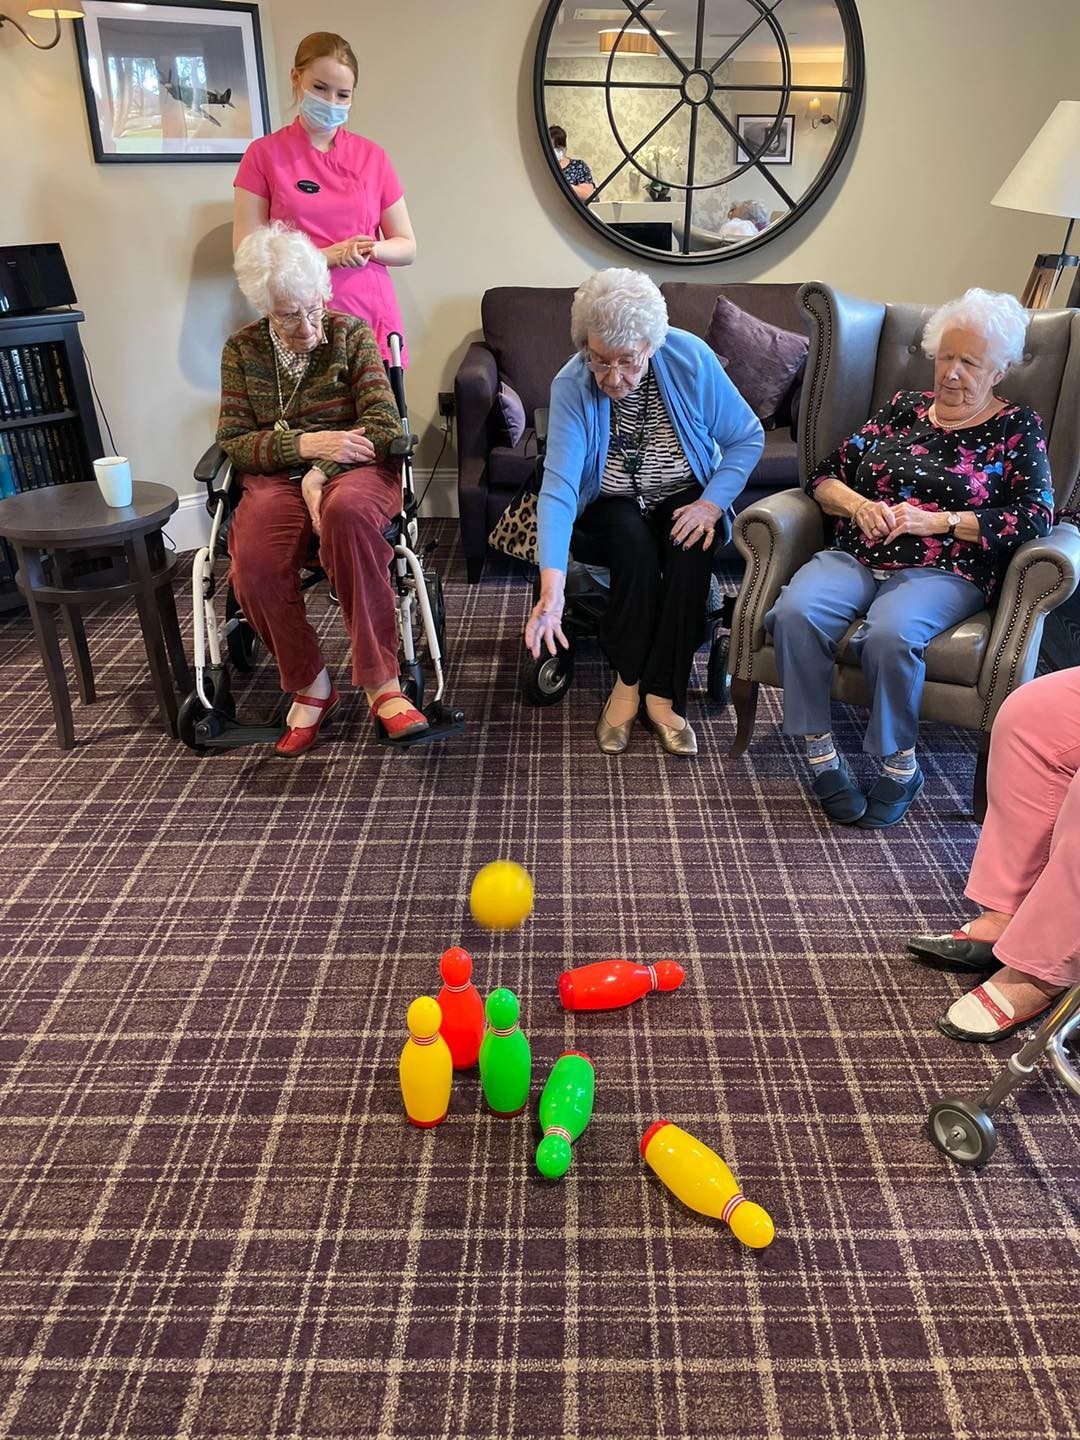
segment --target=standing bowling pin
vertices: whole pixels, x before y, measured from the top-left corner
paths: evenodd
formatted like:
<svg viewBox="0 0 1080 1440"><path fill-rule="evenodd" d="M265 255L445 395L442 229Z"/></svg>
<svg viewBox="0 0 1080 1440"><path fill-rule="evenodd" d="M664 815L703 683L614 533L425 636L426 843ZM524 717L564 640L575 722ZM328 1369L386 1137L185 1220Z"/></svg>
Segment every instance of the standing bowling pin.
<svg viewBox="0 0 1080 1440"><path fill-rule="evenodd" d="M452 1062L449 1048L439 1032L441 1013L437 1000L429 996L421 996L413 1001L406 1014L410 1037L402 1050L399 1066L399 1075L405 1108L410 1123L422 1128L437 1126L446 1118L452 1085Z"/></svg>
<svg viewBox="0 0 1080 1440"><path fill-rule="evenodd" d="M468 1070L477 1064L484 1031L484 1005L476 986L471 982L472 958L462 947L451 947L444 952L438 965L444 983L437 999L443 1016L440 1031L450 1050L454 1070Z"/></svg>
<svg viewBox="0 0 1080 1440"><path fill-rule="evenodd" d="M686 977L683 967L671 960L662 960L653 965L640 964L621 959L611 959L564 972L559 976L558 987L561 1004L568 1010L597 1010L627 1006L653 990L671 991L677 989Z"/></svg>
<svg viewBox="0 0 1080 1440"><path fill-rule="evenodd" d="M489 1028L483 1037L479 1059L482 1084L486 1100L492 1111L501 1118L519 1114L527 1105L531 1078L531 1048L519 1025L520 1006L516 995L507 988L498 988L489 995L485 1007Z"/></svg>
<svg viewBox="0 0 1080 1440"><path fill-rule="evenodd" d="M536 1152L536 1165L541 1174L550 1179L560 1178L569 1169L572 1158L571 1144L582 1134L592 1116L595 1086L594 1068L590 1058L582 1052L565 1052L555 1063L542 1092L539 1109L539 1118L544 1134Z"/></svg>
<svg viewBox="0 0 1080 1440"><path fill-rule="evenodd" d="M772 1219L764 1209L743 1196L728 1166L715 1152L684 1130L668 1121L660 1120L646 1131L641 1142L641 1152L647 1163L665 1184L685 1205L701 1214L725 1221L739 1240L750 1248L763 1248L772 1242L775 1232Z"/></svg>

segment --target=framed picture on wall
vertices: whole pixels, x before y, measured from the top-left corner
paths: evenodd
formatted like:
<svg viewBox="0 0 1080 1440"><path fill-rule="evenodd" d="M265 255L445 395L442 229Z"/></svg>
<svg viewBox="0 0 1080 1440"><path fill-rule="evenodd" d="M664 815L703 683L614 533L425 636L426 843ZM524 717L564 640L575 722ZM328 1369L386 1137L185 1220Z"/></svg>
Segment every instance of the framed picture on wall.
<svg viewBox="0 0 1080 1440"><path fill-rule="evenodd" d="M258 8L257 4L207 0L198 6L161 0L151 6L119 3L115 0L84 0L84 19L76 22L76 38L95 160L100 163L192 162L237 162L251 142L270 130Z"/></svg>
<svg viewBox="0 0 1080 1440"><path fill-rule="evenodd" d="M793 155L794 117L790 115L784 117L779 129L762 154L762 148L777 119L775 115L738 115L736 123L739 138L746 143L737 147L736 164L744 164L756 156L761 164L784 165L792 163Z"/></svg>

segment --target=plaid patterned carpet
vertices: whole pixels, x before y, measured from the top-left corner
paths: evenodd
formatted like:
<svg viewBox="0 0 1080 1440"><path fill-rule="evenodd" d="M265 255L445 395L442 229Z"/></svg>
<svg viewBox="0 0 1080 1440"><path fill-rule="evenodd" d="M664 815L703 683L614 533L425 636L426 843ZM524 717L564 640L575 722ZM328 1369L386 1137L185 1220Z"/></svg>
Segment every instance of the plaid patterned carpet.
<svg viewBox="0 0 1080 1440"><path fill-rule="evenodd" d="M948 1043L931 1023L959 986L902 958L907 933L952 922L976 833L964 814L973 765L969 738L946 730L927 735L927 790L906 826L879 834L833 829L806 804L798 755L775 734L776 697L767 697L750 759L723 764L731 719L694 701L703 753L696 763L665 758L643 731L619 762L599 756L590 734L607 676L591 646L563 705L540 712L519 703L514 676L528 587L507 566L470 589L455 551L448 562L452 697L469 712L467 734L444 745L392 755L374 745L356 697L328 743L294 765L252 750L202 760L159 733L131 613L104 610L89 622L102 703L76 713L77 751L58 752L26 618L2 617L2 1146L0 1150L0 1437L592 1437L749 1440L1037 1440L1080 1436L1080 1113L1055 1081L1036 1080L1002 1111L998 1156L978 1175L939 1158L922 1133L928 1105L944 1091L978 1092L1005 1058ZM495 1121L482 1113L475 1073L456 1082L449 1122L431 1133L404 1124L396 1076L408 1000L437 985L436 956L454 941L473 949L481 988L505 983L521 993L538 1088L560 1050L584 1047L597 1062L597 1111L563 1183L542 1183L531 1166L535 1120ZM638 1138L656 1117L669 1116L717 1148L778 1225L775 1244L756 1254L676 1202L638 1158ZM623 1011L575 1018L556 1006L556 972L610 954L684 962L686 986ZM494 938L476 930L464 904L472 873L498 854L518 858L536 877L537 909L522 931ZM338 666L346 654L336 614L317 591L310 599ZM257 711L274 686L264 669L245 707Z"/></svg>

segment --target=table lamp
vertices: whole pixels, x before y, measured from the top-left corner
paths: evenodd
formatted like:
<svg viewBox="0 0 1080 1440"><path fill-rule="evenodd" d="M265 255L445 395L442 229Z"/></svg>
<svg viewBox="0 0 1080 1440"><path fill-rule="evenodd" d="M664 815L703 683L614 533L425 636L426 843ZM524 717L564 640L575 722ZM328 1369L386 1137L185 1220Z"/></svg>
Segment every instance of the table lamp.
<svg viewBox="0 0 1080 1440"><path fill-rule="evenodd" d="M1075 219L1080 213L1080 101L1066 100L1059 103L992 199L993 205L1031 212L1067 217L1068 224L1061 253L1038 254L1020 301L1028 308L1044 308L1049 304L1062 270L1078 267L1078 257L1067 253ZM1074 283L1070 304L1076 304L1080 283Z"/></svg>

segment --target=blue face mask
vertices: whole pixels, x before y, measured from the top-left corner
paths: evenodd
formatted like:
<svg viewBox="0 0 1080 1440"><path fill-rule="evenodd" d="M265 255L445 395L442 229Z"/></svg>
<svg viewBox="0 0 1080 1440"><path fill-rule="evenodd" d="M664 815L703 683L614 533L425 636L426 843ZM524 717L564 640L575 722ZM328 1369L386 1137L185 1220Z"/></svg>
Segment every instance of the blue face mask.
<svg viewBox="0 0 1080 1440"><path fill-rule="evenodd" d="M313 128L320 131L328 131L345 124L349 114L350 106L334 104L311 92L304 90L299 107L300 112Z"/></svg>

